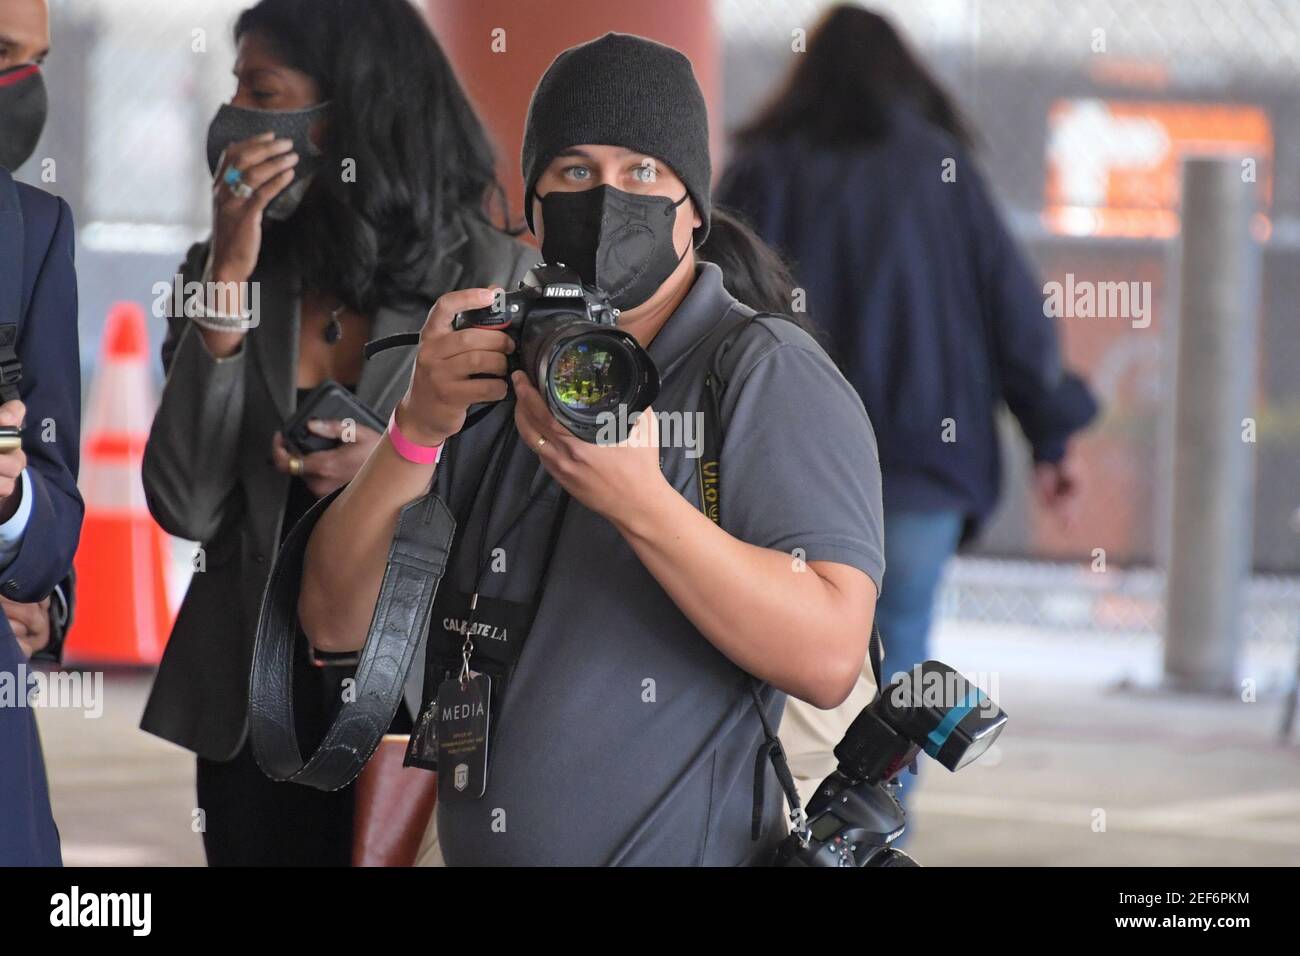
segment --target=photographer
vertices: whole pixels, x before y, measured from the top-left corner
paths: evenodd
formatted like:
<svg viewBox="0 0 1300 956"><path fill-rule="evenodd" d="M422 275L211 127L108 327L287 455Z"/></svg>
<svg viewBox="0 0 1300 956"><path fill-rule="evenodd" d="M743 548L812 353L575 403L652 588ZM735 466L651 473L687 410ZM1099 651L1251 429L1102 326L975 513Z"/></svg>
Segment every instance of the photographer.
<svg viewBox="0 0 1300 956"><path fill-rule="evenodd" d="M209 865L348 865L353 853L355 809L352 787L329 793L279 785L260 772L248 740L248 685L258 602L283 539L317 499L351 480L375 443L410 374L410 357L395 353L366 365L361 348L369 338L418 329L436 297L465 283L509 282L531 263L534 253L492 224L486 207L499 192L490 145L440 47L419 14L406 0L260 0L235 21L237 88L208 128L208 159L214 173L212 237L193 246L180 270L182 283L204 280L204 307L170 315L162 355L167 378L143 458L143 484L151 512L167 532L203 543L202 556L176 620L141 723L143 729L197 753L196 786ZM351 671L345 666L316 667L302 641L291 680L309 729L338 705ZM325 448L290 447L282 431L327 383L337 383L343 414L315 415L306 424ZM259 303L254 322L239 319L244 302Z"/></svg>
<svg viewBox="0 0 1300 956"><path fill-rule="evenodd" d="M879 472L871 426L858 398L814 340L790 321L760 317L744 323L725 356L728 383L721 403L721 524L701 513L694 448L658 446L657 415L647 409L623 443L585 443L566 431L522 371L505 378L515 341L504 332L481 328L452 331L455 314L492 304L491 289L468 289L441 296L424 325L411 383L384 440L319 519L308 546L299 602L301 627L321 651L355 650L365 641L400 509L434 487L459 519L451 563L438 589L427 652L460 647L463 633L505 633L521 647L502 700L493 699L483 794L438 802L437 827L447 864L739 865L766 862L784 833L779 787L765 787L759 839L751 839L756 754L765 737L749 692L749 674L767 683L760 694L767 718L778 724L787 693L829 709L847 696L862 669L883 567ZM670 48L636 37L611 34L561 53L540 81L530 106L523 150L526 212L548 263L566 263L622 310L617 324L647 348L661 375L658 411L690 418L705 407L710 335L739 314L716 266L697 262L694 250L710 229L710 168L706 107L687 58ZM462 433L470 405L504 399L514 395Z"/></svg>

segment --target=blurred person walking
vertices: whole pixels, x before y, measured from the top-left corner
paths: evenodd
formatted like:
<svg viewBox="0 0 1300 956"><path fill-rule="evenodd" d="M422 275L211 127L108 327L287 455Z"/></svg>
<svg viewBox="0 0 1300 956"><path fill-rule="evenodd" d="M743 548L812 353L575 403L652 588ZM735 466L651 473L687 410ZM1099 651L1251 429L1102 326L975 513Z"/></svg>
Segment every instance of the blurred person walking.
<svg viewBox="0 0 1300 956"><path fill-rule="evenodd" d="M881 459L888 580L879 600L879 623L885 646L884 680L926 659L935 592L946 562L992 512L1001 488L995 414L1003 401L1011 409L1032 449L1036 498L1068 529L1075 521L1081 478L1068 439L1096 415L1097 405L1083 381L1063 369L1055 326L1044 314L1041 285L1004 225L973 158L973 137L954 103L885 18L865 9L842 4L827 11L777 94L737 135L736 153L719 186L719 199L743 212L762 237L791 259L810 312L826 331L877 432Z"/></svg>
<svg viewBox="0 0 1300 956"><path fill-rule="evenodd" d="M40 740L30 705L28 657L56 658L61 643L63 595L54 593L70 571L84 510L76 485L79 452L80 384L73 221L65 201L14 179L12 175L34 152L46 120L47 102L41 66L51 46L46 0L0 0L0 401L0 428L13 429L0 446L0 599L4 613L0 630L0 866L61 864L60 839L51 811Z"/></svg>
<svg viewBox="0 0 1300 956"><path fill-rule="evenodd" d="M151 511L167 532L203 543L202 558L181 608L142 721L142 728L197 753L197 789L208 862L213 865L347 865L352 857L353 787L329 793L271 782L257 766L247 735L248 680L259 600L282 540L316 500L350 481L380 438L380 431L345 419L312 422L311 431L336 446L307 454L286 445L280 429L318 385L338 381L381 420L388 417L410 380L414 354L391 352L363 365L362 346L368 339L420 329L432 304L442 293L468 285L513 287L536 255L492 224L488 209L501 194L488 141L441 49L415 8L404 0L262 0L237 18L236 95L213 119L207 147L214 174L212 236L190 249L177 281L204 280L204 302L171 312L162 357L168 376L144 455L144 486ZM353 668L312 655L303 641L293 686L307 736L323 730ZM399 712L394 731L409 727L409 715ZM248 302L256 305L247 321L239 316Z"/></svg>

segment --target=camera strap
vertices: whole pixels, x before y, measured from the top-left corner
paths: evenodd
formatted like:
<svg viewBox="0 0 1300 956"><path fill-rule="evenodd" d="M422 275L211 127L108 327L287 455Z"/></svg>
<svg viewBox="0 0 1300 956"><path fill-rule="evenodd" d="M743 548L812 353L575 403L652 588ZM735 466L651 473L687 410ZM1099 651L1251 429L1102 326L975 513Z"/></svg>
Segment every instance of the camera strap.
<svg viewBox="0 0 1300 956"><path fill-rule="evenodd" d="M754 311L737 302L732 308L743 316L740 322L730 322L731 311L718 323L723 334L713 353L705 378L704 431L702 453L696 460L696 472L702 512L721 527L721 485L720 460L723 437L722 396L726 386L726 379L721 370L721 359L741 330L756 318L767 316L781 318L773 313ZM760 836L765 793L766 763L770 762L790 807L790 819L796 830L801 832L806 826L806 816L782 745L766 713L760 694L764 683L749 675L749 691L760 720L765 738L756 755L754 781L754 800L751 824L751 838L756 841ZM881 670L883 648L878 628L874 621L868 651L876 683L876 697L882 693Z"/></svg>
<svg viewBox="0 0 1300 956"><path fill-rule="evenodd" d="M465 565L458 555L472 546L477 553L472 564L473 577L468 591L459 590L455 573L436 598L426 640L423 702L403 765L437 771L439 763L439 715L445 712L442 699L449 679L458 674L460 687L484 674L491 689L484 696L493 727L525 643L537 617L564 522L569 496L561 489L551 520L541 563L530 600L518 602L485 596L481 591L498 552L554 481L548 477L512 516L494 542L488 536L508 461L519 446L519 437L512 421L507 418L490 446L484 468L485 479L476 483L457 516L459 532L449 559L450 569ZM445 489L450 499L457 459L453 454L447 462ZM478 538L470 540L469 529L476 509L480 515ZM473 778L487 780L486 759ZM490 734L482 733L482 751L490 748Z"/></svg>
<svg viewBox="0 0 1300 956"><path fill-rule="evenodd" d="M450 553L456 522L445 502L432 490L401 509L372 619L356 670L355 699L341 706L315 751L304 760L299 743L293 705L293 659L300 633L297 616L297 603L307 543L317 522L342 488L317 501L286 538L269 579L259 613L249 690L249 727L255 758L264 772L275 781L292 781L328 791L343 787L359 775L387 731L402 700L404 681L428 623L430 611Z"/></svg>
<svg viewBox="0 0 1300 956"><path fill-rule="evenodd" d="M296 611L307 544L316 524L342 488L317 501L297 523L283 542L264 593L258 617L249 688L249 731L256 761L270 779L292 781L327 791L340 789L359 775L388 729L402 701L405 679L427 629L438 589L450 558L458 522L437 492L436 482L425 495L402 508L390 546L382 583L355 675L354 699L340 708L314 752L304 759L297 731L292 693L294 656L302 636ZM385 349L419 344L419 333L403 333L368 342L363 351L366 359ZM469 414L461 432L481 421L497 404L489 403ZM0 373L9 374L0 326Z"/></svg>

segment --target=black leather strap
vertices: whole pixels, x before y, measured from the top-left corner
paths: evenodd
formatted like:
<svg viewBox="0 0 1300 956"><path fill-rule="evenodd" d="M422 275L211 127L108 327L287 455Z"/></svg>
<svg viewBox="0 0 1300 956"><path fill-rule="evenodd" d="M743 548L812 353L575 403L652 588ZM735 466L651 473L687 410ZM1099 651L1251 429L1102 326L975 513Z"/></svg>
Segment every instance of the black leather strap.
<svg viewBox="0 0 1300 956"><path fill-rule="evenodd" d="M292 695L295 642L300 639L297 617L297 603L307 542L318 519L337 495L337 491L317 502L292 530L283 545L267 586L259 615L250 686L249 721L255 758L264 772L274 780L299 782L325 791L340 789L358 776L387 731L402 700L404 682L417 649L427 629L430 611L450 553L456 522L446 504L432 491L401 509L371 625L356 670L355 701L344 702L315 752L304 760L297 737Z"/></svg>

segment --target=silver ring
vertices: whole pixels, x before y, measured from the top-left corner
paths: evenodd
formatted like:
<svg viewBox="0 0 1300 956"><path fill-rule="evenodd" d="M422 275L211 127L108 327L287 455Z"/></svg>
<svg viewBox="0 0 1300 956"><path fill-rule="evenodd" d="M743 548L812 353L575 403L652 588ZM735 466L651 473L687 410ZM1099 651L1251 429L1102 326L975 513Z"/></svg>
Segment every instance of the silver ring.
<svg viewBox="0 0 1300 956"><path fill-rule="evenodd" d="M254 190L245 182L241 180L229 184L230 191L236 196L241 199L247 199L254 194Z"/></svg>

